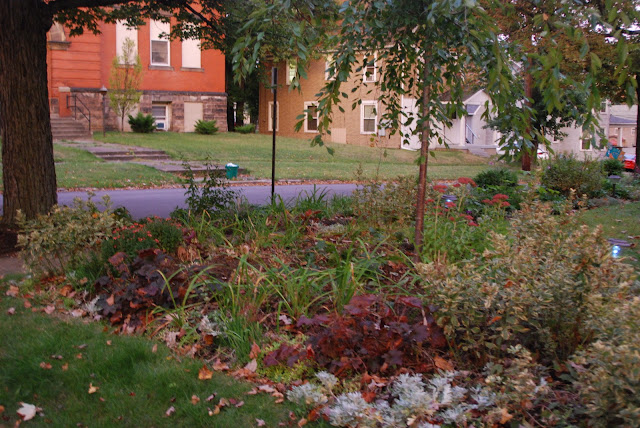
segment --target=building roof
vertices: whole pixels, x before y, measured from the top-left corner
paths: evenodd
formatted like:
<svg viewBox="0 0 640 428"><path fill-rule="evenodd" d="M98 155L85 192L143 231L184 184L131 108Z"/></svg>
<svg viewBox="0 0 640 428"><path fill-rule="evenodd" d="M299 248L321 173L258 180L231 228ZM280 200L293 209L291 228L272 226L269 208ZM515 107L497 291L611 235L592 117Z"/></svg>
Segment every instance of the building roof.
<svg viewBox="0 0 640 428"><path fill-rule="evenodd" d="M611 115L610 117L609 124L612 125L635 125L637 120L617 116Z"/></svg>

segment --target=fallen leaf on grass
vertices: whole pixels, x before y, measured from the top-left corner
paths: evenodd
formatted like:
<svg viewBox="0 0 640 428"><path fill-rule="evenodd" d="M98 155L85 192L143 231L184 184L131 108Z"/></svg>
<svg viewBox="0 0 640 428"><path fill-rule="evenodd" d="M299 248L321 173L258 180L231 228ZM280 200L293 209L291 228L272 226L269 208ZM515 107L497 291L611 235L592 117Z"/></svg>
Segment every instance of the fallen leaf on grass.
<svg viewBox="0 0 640 428"><path fill-rule="evenodd" d="M36 414L36 412L40 409L34 405L22 402L20 402L21 407L17 410L17 413L23 421L27 421L34 418Z"/></svg>
<svg viewBox="0 0 640 428"><path fill-rule="evenodd" d="M82 359L83 357L82 353L78 353L76 356L76 359Z"/></svg>
<svg viewBox="0 0 640 428"><path fill-rule="evenodd" d="M2 414L4 412L5 408L4 406L0 405L0 414Z"/></svg>
<svg viewBox="0 0 640 428"><path fill-rule="evenodd" d="M10 297L17 297L19 293L19 289L17 286L11 285L5 294Z"/></svg>
<svg viewBox="0 0 640 428"><path fill-rule="evenodd" d="M307 419L304 418L299 420L297 426L300 427L301 427L307 424L308 423Z"/></svg>
<svg viewBox="0 0 640 428"><path fill-rule="evenodd" d="M62 360L63 358L63 356L61 355L51 355L50 357L51 359Z"/></svg>
<svg viewBox="0 0 640 428"><path fill-rule="evenodd" d="M67 297L73 290L72 286L70 285L64 285L60 291L60 295Z"/></svg>
<svg viewBox="0 0 640 428"><path fill-rule="evenodd" d="M82 344L74 347L81 350L86 348L89 346L86 344Z"/></svg>
<svg viewBox="0 0 640 428"><path fill-rule="evenodd" d="M107 340L106 342L107 346L111 346L112 345L112 341L111 340Z"/></svg>
<svg viewBox="0 0 640 428"><path fill-rule="evenodd" d="M207 380L212 379L213 374L214 373L205 366L207 365L203 365L199 370L198 375L198 379L201 380Z"/></svg>
<svg viewBox="0 0 640 428"><path fill-rule="evenodd" d="M76 309L70 312L70 314L74 317L78 318L84 316L85 312L84 310L80 309Z"/></svg>
<svg viewBox="0 0 640 428"><path fill-rule="evenodd" d="M437 368L447 371L452 371L454 368L452 363L438 356L434 357L434 362Z"/></svg>
<svg viewBox="0 0 640 428"><path fill-rule="evenodd" d="M287 326L292 324L292 321L287 315L283 314L279 316L279 320L281 321Z"/></svg>
<svg viewBox="0 0 640 428"><path fill-rule="evenodd" d="M8 315L14 315L15 313L15 309L14 307L10 307L7 311Z"/></svg>
<svg viewBox="0 0 640 428"><path fill-rule="evenodd" d="M98 391L99 387L91 385L93 384L91 383L90 383L88 391L89 394L93 394Z"/></svg>
<svg viewBox="0 0 640 428"><path fill-rule="evenodd" d="M49 305L45 307L43 311L48 315L51 315L55 310L55 306L51 305Z"/></svg>
<svg viewBox="0 0 640 428"><path fill-rule="evenodd" d="M257 369L257 362L255 358L254 358L243 368L253 373L255 373Z"/></svg>
<svg viewBox="0 0 640 428"><path fill-rule="evenodd" d="M254 342L253 342L249 356L250 359L255 360L259 355L261 351L260 347Z"/></svg>
<svg viewBox="0 0 640 428"><path fill-rule="evenodd" d="M154 344L152 348L152 353L156 353L157 352L157 348L158 348L157 344Z"/></svg>
<svg viewBox="0 0 640 428"><path fill-rule="evenodd" d="M176 411L174 406L170 406L165 413L166 417L170 417Z"/></svg>
<svg viewBox="0 0 640 428"><path fill-rule="evenodd" d="M50 363L42 362L39 365L42 369L49 370L53 367L52 366Z"/></svg>
<svg viewBox="0 0 640 428"><path fill-rule="evenodd" d="M214 394L216 393L212 394L208 397L206 399L207 402L209 402L213 400L215 398L216 394Z"/></svg>
<svg viewBox="0 0 640 428"><path fill-rule="evenodd" d="M110 306L114 306L115 301L114 296L112 293L109 298L106 299L106 303Z"/></svg>
<svg viewBox="0 0 640 428"><path fill-rule="evenodd" d="M99 397L99 401L101 402L105 402L106 401L103 397Z"/></svg>
<svg viewBox="0 0 640 428"><path fill-rule="evenodd" d="M24 300L23 305L25 309L28 309L32 307L31 302L27 301L29 300Z"/></svg>
<svg viewBox="0 0 640 428"><path fill-rule="evenodd" d="M66 363L62 365L61 368L63 371L67 371L68 369L68 363Z"/></svg>
<svg viewBox="0 0 640 428"><path fill-rule="evenodd" d="M213 370L216 371L222 371L229 370L229 366L225 363L223 363L218 359L214 362L213 366Z"/></svg>
<svg viewBox="0 0 640 428"><path fill-rule="evenodd" d="M240 401L236 403L235 406L237 408L241 407L245 404L244 401Z"/></svg>
<svg viewBox="0 0 640 428"><path fill-rule="evenodd" d="M264 420L260 419L256 419L258 418L255 419L258 427L266 426L264 425L266 424Z"/></svg>
<svg viewBox="0 0 640 428"><path fill-rule="evenodd" d="M191 398L191 402L193 405L197 405L200 401L200 399L197 395L193 394Z"/></svg>

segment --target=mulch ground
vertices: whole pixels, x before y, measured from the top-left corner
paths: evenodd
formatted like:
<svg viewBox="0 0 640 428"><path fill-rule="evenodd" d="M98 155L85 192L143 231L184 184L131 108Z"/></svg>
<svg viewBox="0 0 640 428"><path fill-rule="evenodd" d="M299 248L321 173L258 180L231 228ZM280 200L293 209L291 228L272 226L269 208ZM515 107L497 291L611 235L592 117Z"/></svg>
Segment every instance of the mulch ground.
<svg viewBox="0 0 640 428"><path fill-rule="evenodd" d="M0 256L12 255L18 251L17 246L17 230L10 229L5 226L0 226Z"/></svg>

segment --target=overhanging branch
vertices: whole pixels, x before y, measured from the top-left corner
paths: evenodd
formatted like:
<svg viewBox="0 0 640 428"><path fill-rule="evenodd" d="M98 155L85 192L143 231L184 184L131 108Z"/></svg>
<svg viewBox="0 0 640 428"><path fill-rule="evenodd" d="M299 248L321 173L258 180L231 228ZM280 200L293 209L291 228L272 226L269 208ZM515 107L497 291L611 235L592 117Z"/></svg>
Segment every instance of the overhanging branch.
<svg viewBox="0 0 640 428"><path fill-rule="evenodd" d="M101 7L112 6L124 4L138 2L135 0L55 0L55 1L48 3L45 7L50 14L55 15L56 13L78 8Z"/></svg>

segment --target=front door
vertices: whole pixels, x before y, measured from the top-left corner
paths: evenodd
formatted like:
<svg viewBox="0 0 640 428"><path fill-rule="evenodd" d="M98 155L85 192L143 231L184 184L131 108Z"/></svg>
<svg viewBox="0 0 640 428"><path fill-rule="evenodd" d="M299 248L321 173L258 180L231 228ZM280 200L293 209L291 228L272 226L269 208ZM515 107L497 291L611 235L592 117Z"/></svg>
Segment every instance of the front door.
<svg viewBox="0 0 640 428"><path fill-rule="evenodd" d="M418 114L416 103L416 99L403 97L402 102L402 113L403 111L402 119L403 125L401 126L402 138L401 148L403 149L415 151L421 149L421 142L419 132L417 135L415 132L417 126ZM408 125L404 125L408 118L413 118L413 121Z"/></svg>

